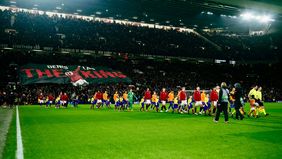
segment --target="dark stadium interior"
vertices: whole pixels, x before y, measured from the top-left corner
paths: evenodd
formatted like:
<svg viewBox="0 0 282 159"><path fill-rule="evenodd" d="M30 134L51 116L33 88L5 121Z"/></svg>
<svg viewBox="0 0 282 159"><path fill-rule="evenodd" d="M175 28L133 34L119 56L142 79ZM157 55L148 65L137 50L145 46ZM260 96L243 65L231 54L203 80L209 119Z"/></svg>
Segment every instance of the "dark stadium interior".
<svg viewBox="0 0 282 159"><path fill-rule="evenodd" d="M99 0L95 1L89 0L36 0L6 1L0 1L0 5L14 7L73 14L124 20L128 21L188 28L196 32L181 32L171 29L160 29L144 27L137 25L130 25L104 22L100 21L87 21L72 17L64 18L57 16L51 16L22 12L16 12L9 10L0 10L0 28L1 86L2 90L12 90L17 87L16 92L27 94L33 98L41 91L49 92L48 85L24 86L20 85L17 72L22 65L29 63L60 64L73 64L103 66L107 66L124 72L133 80L132 84L140 89L136 93L140 96L147 87L159 91L163 86L173 90L179 86L185 86L190 89L194 89L198 85L205 89L210 89L224 80L228 81L229 86L240 81L247 90L254 84L262 85L266 101L281 100L281 84L280 80L281 64L281 29L282 9L280 1L244 1L224 2L220 0L207 1L185 0L140 0L136 1L124 0ZM275 21L271 24L262 24L250 25L238 20L241 12L247 9L243 6L250 3L259 6L265 5L273 11L258 8L258 12L273 14ZM82 94L90 95L97 89L90 86L83 88L75 88L67 85L59 87L63 90L67 89L70 93L74 89ZM120 88L124 89L128 86L122 84L107 86L102 84L98 86L104 90L108 90L112 94L115 89ZM251 30L264 30L263 34L256 34L250 35ZM222 63L214 63L218 59L227 61ZM230 62L235 60L236 64L230 64ZM61 90L57 90L55 95Z"/></svg>
<svg viewBox="0 0 282 159"><path fill-rule="evenodd" d="M282 157L282 42L282 0L0 0L0 159L156 159L225 159L232 158L277 159Z"/></svg>

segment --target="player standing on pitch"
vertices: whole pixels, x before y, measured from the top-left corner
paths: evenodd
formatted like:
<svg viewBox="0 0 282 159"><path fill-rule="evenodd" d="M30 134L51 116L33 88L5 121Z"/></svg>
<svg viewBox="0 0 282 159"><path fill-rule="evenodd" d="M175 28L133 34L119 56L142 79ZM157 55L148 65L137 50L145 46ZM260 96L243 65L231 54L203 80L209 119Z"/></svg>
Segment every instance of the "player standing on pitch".
<svg viewBox="0 0 282 159"><path fill-rule="evenodd" d="M213 88L210 94L211 108L209 110L209 115L211 115L215 113L216 112L216 108L218 100L218 94L216 90L218 88L216 87L220 88L218 86Z"/></svg>
<svg viewBox="0 0 282 159"><path fill-rule="evenodd" d="M128 94L129 107L129 111L133 111L133 108L134 98L136 98L135 94L133 92L131 88Z"/></svg>
<svg viewBox="0 0 282 159"><path fill-rule="evenodd" d="M193 113L196 115L198 115L197 112L197 107L200 107L201 109L202 105L201 98L200 87L196 87L196 91L195 89L193 96L195 102L194 111Z"/></svg>
<svg viewBox="0 0 282 159"><path fill-rule="evenodd" d="M166 106L167 96L168 96L165 88L163 88L161 93L160 94L160 100L162 105L161 108L161 112L163 112L163 110L166 111Z"/></svg>
<svg viewBox="0 0 282 159"><path fill-rule="evenodd" d="M146 111L148 111L149 106L150 108L151 102L151 96L152 98L150 90L148 87L146 91L145 90L144 98L146 106Z"/></svg>
<svg viewBox="0 0 282 159"><path fill-rule="evenodd" d="M178 108L179 113L183 113L183 110L186 105L187 107L187 97L186 93L185 89L186 91L185 87L182 87L181 91L179 93L179 97L180 103L179 110Z"/></svg>

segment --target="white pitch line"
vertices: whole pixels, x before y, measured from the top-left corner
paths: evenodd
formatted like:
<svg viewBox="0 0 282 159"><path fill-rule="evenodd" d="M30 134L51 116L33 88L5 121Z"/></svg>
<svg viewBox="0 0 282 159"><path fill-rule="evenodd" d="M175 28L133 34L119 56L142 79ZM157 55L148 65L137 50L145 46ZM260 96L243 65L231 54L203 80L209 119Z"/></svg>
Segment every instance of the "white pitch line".
<svg viewBox="0 0 282 159"><path fill-rule="evenodd" d="M17 135L17 145L16 158L19 159L24 159L23 150L23 146L22 139L21 130L19 116L18 106L16 106L16 119Z"/></svg>

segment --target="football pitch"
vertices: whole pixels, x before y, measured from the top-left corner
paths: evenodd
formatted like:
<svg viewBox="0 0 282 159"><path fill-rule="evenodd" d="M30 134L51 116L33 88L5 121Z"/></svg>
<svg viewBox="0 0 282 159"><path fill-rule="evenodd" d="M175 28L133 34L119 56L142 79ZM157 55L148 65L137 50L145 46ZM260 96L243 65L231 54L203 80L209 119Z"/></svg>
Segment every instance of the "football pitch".
<svg viewBox="0 0 282 159"><path fill-rule="evenodd" d="M89 105L79 105L78 109L70 107L66 109L58 109L52 108L48 109L37 106L22 106L18 107L24 158L29 159L127 159L142 159L140 158L165 159L214 158L281 158L282 154L282 104L276 103L265 103L266 109L270 116L256 119L247 117L242 121L231 119L229 124L225 124L222 115L218 123L214 123L212 117L183 114L162 113L150 112L138 112L139 105L135 105L135 110L132 112L117 112L112 109L94 110L89 110ZM14 109L12 119L3 153L3 159L15 158L17 149L16 112ZM248 112L248 103L246 109Z"/></svg>

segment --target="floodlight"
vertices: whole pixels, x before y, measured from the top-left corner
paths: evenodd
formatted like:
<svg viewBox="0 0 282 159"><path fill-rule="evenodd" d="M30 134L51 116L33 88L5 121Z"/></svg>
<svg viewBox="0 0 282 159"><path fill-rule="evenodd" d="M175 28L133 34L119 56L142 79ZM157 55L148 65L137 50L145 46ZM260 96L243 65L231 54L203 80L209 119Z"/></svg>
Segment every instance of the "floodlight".
<svg viewBox="0 0 282 159"><path fill-rule="evenodd" d="M208 15L213 15L213 13L211 12L207 12Z"/></svg>
<svg viewBox="0 0 282 159"><path fill-rule="evenodd" d="M241 16L243 20L250 20L254 18L255 16L254 17L253 13L247 12L240 15Z"/></svg>
<svg viewBox="0 0 282 159"><path fill-rule="evenodd" d="M271 21L274 21L274 19L273 19L269 16L265 15L263 16L259 16L258 18L259 22L263 23L267 23Z"/></svg>
<svg viewBox="0 0 282 159"><path fill-rule="evenodd" d="M275 21L270 15L255 15L255 14L251 12L247 12L242 14L239 16L243 18L241 19L248 21L252 21L262 23L266 23L270 22Z"/></svg>

